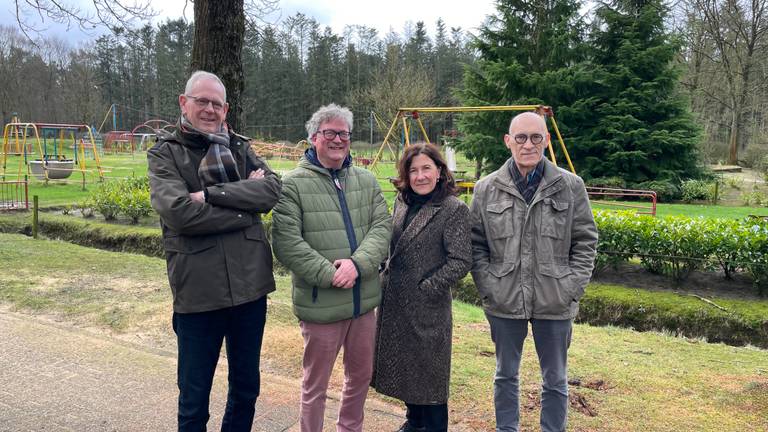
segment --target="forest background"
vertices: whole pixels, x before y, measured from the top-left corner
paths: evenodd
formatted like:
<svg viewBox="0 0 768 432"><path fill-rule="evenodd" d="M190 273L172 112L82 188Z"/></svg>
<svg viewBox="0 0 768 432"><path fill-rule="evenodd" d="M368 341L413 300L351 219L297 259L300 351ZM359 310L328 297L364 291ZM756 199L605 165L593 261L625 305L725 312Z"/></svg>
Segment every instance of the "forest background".
<svg viewBox="0 0 768 432"><path fill-rule="evenodd" d="M372 118L372 111L387 123L397 107L544 103L552 105L580 174L588 179L619 177L627 186L655 180L675 180L700 177L702 163L758 163L768 151L768 19L767 0L684 0L673 2L644 0L591 3L569 0L497 0L496 10L474 34L444 22L435 11L435 23L407 22L401 31L382 35L374 28L350 23L340 35L300 12L273 25L251 21L246 28L242 55L244 79L241 132L257 138L295 142L305 137L302 124L317 107L331 101L350 106L355 114L354 141L380 141L383 133ZM174 121L178 114L177 98L190 71L194 24L180 19L131 29L119 27L89 43L73 46L61 39L25 36L15 25L0 26L0 107L3 124L16 112L26 121L100 124L111 105L118 106L115 128L129 129L151 117ZM494 167L505 154L499 144L509 116L445 115L425 117L430 139L456 135L456 145L485 171Z"/></svg>

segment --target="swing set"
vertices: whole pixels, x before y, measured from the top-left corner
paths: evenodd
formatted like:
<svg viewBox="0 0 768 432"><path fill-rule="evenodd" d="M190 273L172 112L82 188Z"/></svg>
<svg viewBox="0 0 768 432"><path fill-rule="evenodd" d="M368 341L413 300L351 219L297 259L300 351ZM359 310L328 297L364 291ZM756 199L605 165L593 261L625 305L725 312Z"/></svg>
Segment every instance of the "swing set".
<svg viewBox="0 0 768 432"><path fill-rule="evenodd" d="M103 180L104 174L101 164L99 152L92 129L88 125L20 122L17 118L6 124L3 132L2 161L2 170L0 177L5 181L7 176L13 176L8 171L9 156L18 156L18 169L15 177L19 179L31 174L40 180L63 180L69 178L73 172L80 172L82 176L82 184L85 189L88 160L94 160L99 179ZM67 150L72 152L73 158L67 157Z"/></svg>
<svg viewBox="0 0 768 432"><path fill-rule="evenodd" d="M479 112L518 111L532 111L544 117L545 121L548 119L554 131L561 150L566 160L569 169L573 174L577 174L554 116L553 110L550 106L540 105L509 105L505 106L447 107L413 107L399 108L376 155L368 168L377 173L376 165L381 161L384 150L388 148L391 154L396 158L391 141L401 130L405 148L410 145L410 133L416 127L409 123L415 122L424 141L430 142L427 132L421 120L421 113L456 113ZM655 191L596 187L586 187L591 200L612 207L634 209L639 214L656 215L657 197ZM474 181L459 181L456 186L468 193L474 189ZM621 202L616 201L617 198L629 198L635 200L650 200L650 205ZM551 138L548 142L549 157L552 163L557 166L557 161Z"/></svg>

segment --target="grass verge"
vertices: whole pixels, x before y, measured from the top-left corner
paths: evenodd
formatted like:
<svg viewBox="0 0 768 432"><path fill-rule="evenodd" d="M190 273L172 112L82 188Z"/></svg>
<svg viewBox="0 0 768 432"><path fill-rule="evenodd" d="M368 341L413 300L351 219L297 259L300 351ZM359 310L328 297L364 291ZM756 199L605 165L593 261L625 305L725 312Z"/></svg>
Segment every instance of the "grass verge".
<svg viewBox="0 0 768 432"><path fill-rule="evenodd" d="M640 333L627 329L576 324L570 355L571 396L570 431L726 431L768 430L768 351L750 347L735 347L675 337L668 333L648 332ZM0 272L0 300L5 306L27 313L52 315L81 326L110 331L122 337L133 336L148 344L173 349L174 338L170 325L170 296L163 259L132 254L107 252L56 241L36 241L20 234L0 234L0 259L6 271ZM493 346L482 309L455 301L452 378L450 410L452 420L471 424L479 431L493 428L492 382L494 367ZM291 312L289 278L278 275L278 290L271 295L263 355L265 369L290 376L300 376L302 344L297 323ZM531 337L526 340L521 371L521 400L522 430L537 430L539 405L539 372ZM343 378L337 367L332 383L338 389Z"/></svg>

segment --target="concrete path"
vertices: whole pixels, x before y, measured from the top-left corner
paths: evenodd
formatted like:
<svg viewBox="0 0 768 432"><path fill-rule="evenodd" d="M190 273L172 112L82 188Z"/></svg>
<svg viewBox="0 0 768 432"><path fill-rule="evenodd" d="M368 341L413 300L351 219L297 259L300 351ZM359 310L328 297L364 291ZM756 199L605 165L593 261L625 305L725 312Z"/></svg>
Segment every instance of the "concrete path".
<svg viewBox="0 0 768 432"><path fill-rule="evenodd" d="M76 431L121 432L174 431L176 427L176 408L177 398L175 353L160 351L46 321L27 315L0 311L0 432L47 431ZM300 381L263 372L261 396L258 401L253 431L298 431L298 401ZM369 398L366 405L365 431L385 432L396 430L403 420L403 411L400 407ZM218 432L226 396L226 360L222 358L212 392L209 430ZM339 394L329 393L325 424L328 431L333 431Z"/></svg>

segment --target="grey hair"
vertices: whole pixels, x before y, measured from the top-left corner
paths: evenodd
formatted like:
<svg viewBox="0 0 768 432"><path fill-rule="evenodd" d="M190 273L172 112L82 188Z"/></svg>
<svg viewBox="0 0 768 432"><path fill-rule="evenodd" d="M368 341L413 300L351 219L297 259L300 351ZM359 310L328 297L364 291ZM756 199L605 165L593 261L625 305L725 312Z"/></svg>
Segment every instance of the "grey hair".
<svg viewBox="0 0 768 432"><path fill-rule="evenodd" d="M353 123L353 113L347 108L332 103L328 105L320 107L305 124L306 130L308 134L308 141L312 142L312 135L318 132L320 125L326 122L336 119L340 119L346 122L350 132L352 131Z"/></svg>
<svg viewBox="0 0 768 432"><path fill-rule="evenodd" d="M195 84L199 81L205 79L211 80L216 82L222 87L224 94L224 102L226 102L226 87L218 76L212 73L206 71L198 70L193 73L188 80L185 87L185 94L189 95L191 92Z"/></svg>

